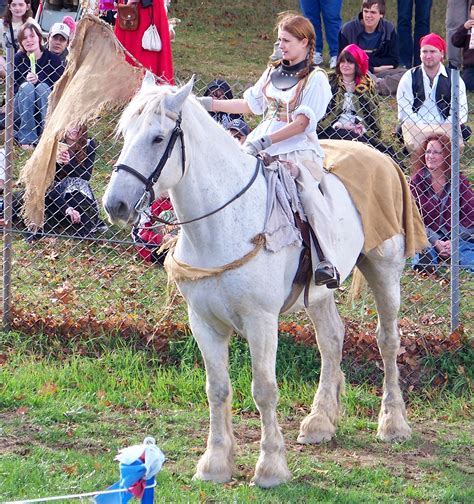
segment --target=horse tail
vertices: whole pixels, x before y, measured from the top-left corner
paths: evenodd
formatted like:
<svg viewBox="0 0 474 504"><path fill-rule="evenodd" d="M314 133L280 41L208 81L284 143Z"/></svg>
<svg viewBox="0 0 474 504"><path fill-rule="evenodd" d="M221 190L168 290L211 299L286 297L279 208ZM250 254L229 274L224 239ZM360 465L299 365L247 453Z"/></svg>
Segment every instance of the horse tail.
<svg viewBox="0 0 474 504"><path fill-rule="evenodd" d="M353 303L360 298L361 293L367 283L361 271L356 267L355 268L352 277L351 285L349 291L348 302Z"/></svg>

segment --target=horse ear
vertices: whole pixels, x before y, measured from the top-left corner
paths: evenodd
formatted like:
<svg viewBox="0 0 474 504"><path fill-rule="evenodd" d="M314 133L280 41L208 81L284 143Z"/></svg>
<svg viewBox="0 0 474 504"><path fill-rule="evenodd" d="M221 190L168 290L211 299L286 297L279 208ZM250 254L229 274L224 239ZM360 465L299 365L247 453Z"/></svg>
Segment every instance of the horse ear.
<svg viewBox="0 0 474 504"><path fill-rule="evenodd" d="M166 103L168 108L172 111L177 113L181 111L183 105L185 100L189 96L193 89L194 81L194 74L189 81L174 94L166 96Z"/></svg>
<svg viewBox="0 0 474 504"><path fill-rule="evenodd" d="M141 89L145 89L156 85L154 76L151 72L147 71L146 70L145 76L142 82Z"/></svg>

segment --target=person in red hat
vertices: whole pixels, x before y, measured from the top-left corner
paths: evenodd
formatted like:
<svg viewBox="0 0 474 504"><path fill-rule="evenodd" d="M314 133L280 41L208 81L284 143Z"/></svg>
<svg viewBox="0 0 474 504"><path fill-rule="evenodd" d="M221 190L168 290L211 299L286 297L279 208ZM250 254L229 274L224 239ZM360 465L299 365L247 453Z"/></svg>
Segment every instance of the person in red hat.
<svg viewBox="0 0 474 504"><path fill-rule="evenodd" d="M325 116L318 124L317 131L318 137L322 139L340 139L361 141L370 144L382 152L395 155L392 149L381 142L381 130L379 120L379 100L374 79L368 74L369 60L367 53L355 44L350 44L343 49L337 59L335 72L329 76L329 81L333 95Z"/></svg>
<svg viewBox="0 0 474 504"><path fill-rule="evenodd" d="M446 42L442 37L434 33L430 33L420 39L420 53L421 65L414 68L404 74L400 81L397 91L398 117L401 125L406 123L407 127L429 125L433 126L451 123L452 114L451 105L451 76L442 62L446 53ZM471 131L467 124L468 112L466 89L464 82L460 78L459 112L461 131L465 141L470 137Z"/></svg>

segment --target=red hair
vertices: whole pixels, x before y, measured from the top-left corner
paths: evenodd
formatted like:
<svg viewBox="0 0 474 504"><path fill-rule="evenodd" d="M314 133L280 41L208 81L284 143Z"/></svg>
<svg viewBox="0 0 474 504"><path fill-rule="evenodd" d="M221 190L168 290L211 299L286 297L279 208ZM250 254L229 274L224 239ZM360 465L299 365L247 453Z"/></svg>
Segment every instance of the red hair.
<svg viewBox="0 0 474 504"><path fill-rule="evenodd" d="M450 176L451 162L451 140L449 136L444 134L431 134L425 138L425 139L419 148L415 151L415 159L412 170L412 175L414 175L426 166L425 154L429 143L436 140L441 146L441 150L443 157L443 171L448 177Z"/></svg>

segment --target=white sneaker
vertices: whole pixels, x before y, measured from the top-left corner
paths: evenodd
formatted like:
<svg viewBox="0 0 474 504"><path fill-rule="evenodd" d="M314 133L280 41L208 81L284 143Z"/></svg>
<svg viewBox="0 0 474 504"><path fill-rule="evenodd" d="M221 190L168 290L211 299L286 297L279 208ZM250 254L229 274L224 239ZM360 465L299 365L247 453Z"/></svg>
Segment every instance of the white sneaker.
<svg viewBox="0 0 474 504"><path fill-rule="evenodd" d="M330 58L329 65L330 69L332 69L336 68L337 62L337 56L333 56Z"/></svg>
<svg viewBox="0 0 474 504"><path fill-rule="evenodd" d="M322 54L319 52L315 52L314 56L313 61L315 65L320 65L324 62Z"/></svg>

